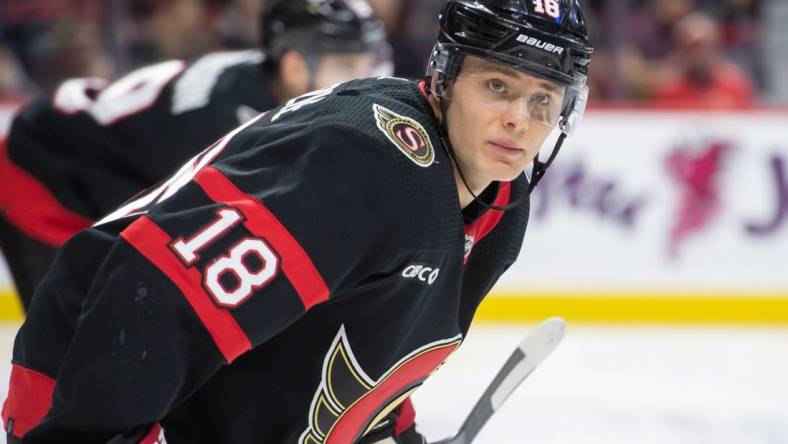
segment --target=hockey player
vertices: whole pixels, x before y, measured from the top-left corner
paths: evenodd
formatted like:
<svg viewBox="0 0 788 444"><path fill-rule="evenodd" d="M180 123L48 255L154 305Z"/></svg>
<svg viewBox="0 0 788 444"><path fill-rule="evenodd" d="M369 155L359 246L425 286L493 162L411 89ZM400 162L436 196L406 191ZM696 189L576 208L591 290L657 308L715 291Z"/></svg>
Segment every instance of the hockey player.
<svg viewBox="0 0 788 444"><path fill-rule="evenodd" d="M553 130L561 133L558 146L583 112L586 76L591 50L578 0L448 0L440 16L440 32L424 83L391 78L357 80L304 95L245 124L190 161L164 183L124 205L67 242L39 288L26 321L16 338L9 396L2 413L11 442L55 442L286 443L424 442L415 429L414 413L406 399L459 346L482 299L519 254L528 218L528 194L548 163L537 162L529 184L523 172Z"/></svg>
<svg viewBox="0 0 788 444"><path fill-rule="evenodd" d="M75 232L86 227L140 191L160 181L196 153L248 119L311 90L327 87L344 80L373 75L388 62L389 52L381 22L377 21L365 0L277 0L270 3L262 22L263 51L252 50L209 54L187 67L182 61L168 61L134 71L111 85L101 79L74 79L64 82L51 97L44 97L27 106L16 119L8 139L5 156L0 152L0 215L0 245L8 261L24 307L28 306L35 287L52 262L56 249Z"/></svg>

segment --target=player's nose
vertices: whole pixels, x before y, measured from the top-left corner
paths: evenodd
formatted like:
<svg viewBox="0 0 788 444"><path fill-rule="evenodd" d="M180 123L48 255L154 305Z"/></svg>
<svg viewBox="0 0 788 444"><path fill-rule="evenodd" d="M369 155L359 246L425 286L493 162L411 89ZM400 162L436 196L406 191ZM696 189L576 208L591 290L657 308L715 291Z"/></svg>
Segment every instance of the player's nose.
<svg viewBox="0 0 788 444"><path fill-rule="evenodd" d="M506 129L516 132L524 132L529 128L532 122L528 109L525 98L520 98L510 102L501 115L501 122Z"/></svg>

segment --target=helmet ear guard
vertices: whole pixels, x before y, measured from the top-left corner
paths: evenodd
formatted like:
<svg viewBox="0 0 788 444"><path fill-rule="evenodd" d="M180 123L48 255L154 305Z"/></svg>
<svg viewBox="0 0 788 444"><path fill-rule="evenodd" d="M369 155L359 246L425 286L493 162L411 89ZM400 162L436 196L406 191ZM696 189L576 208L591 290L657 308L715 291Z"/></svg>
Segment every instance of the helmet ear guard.
<svg viewBox="0 0 788 444"><path fill-rule="evenodd" d="M582 87L572 88L568 89L564 99L564 106L561 112L561 119L559 123L559 128L564 134L571 135L584 116L588 100L589 89L584 84Z"/></svg>

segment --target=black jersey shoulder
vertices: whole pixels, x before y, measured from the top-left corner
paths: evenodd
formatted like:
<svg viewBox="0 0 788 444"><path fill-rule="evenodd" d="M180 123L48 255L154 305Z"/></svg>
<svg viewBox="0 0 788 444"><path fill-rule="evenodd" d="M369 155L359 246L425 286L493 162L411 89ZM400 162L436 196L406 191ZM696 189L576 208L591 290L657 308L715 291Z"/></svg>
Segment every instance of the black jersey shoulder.
<svg viewBox="0 0 788 444"><path fill-rule="evenodd" d="M351 81L326 90L310 93L268 113L265 117L236 136L218 163L232 169L245 169L250 163L269 171L275 170L292 176L292 180L329 180L345 185L345 192L364 193L369 201L375 199L388 205L385 212L417 228L411 230L407 242L415 248L450 249L462 244L462 226L457 193L450 162L443 149L434 120L425 97L415 82L386 78ZM315 168L324 169L325 173L316 172Z"/></svg>

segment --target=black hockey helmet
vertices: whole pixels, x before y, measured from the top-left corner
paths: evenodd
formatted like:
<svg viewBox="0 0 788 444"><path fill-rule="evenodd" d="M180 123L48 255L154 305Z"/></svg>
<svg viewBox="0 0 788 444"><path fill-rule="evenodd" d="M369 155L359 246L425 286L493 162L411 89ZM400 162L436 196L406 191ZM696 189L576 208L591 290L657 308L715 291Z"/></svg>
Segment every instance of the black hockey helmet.
<svg viewBox="0 0 788 444"><path fill-rule="evenodd" d="M376 54L382 62L390 59L390 48L387 42L383 25L374 15L371 7L366 0L268 0L262 18L262 48L270 59L279 60L286 51L293 49L306 54L321 55L328 53L361 53L370 52Z"/></svg>
<svg viewBox="0 0 788 444"><path fill-rule="evenodd" d="M588 94L586 83L588 68L593 50L591 46L579 0L448 0L439 17L440 31L427 68L427 82L432 88L432 92L444 100L451 84L459 75L465 56L472 55L548 80L565 87L563 102L557 124L562 134L546 162L535 159L530 185L532 189L557 154L564 139L571 131L584 112Z"/></svg>

